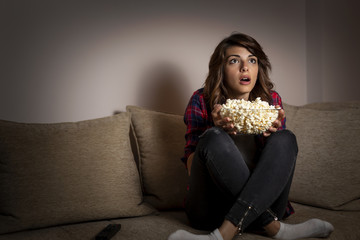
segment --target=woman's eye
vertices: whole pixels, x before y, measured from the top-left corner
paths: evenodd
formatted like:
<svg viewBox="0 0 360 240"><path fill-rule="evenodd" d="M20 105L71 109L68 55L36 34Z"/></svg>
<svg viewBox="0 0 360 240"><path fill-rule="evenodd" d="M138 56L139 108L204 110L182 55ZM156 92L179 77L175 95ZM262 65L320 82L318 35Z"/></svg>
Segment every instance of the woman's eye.
<svg viewBox="0 0 360 240"><path fill-rule="evenodd" d="M228 62L231 64L237 63L240 62L236 59L232 59Z"/></svg>
<svg viewBox="0 0 360 240"><path fill-rule="evenodd" d="M257 62L257 60L253 58L249 60L249 63L256 64Z"/></svg>

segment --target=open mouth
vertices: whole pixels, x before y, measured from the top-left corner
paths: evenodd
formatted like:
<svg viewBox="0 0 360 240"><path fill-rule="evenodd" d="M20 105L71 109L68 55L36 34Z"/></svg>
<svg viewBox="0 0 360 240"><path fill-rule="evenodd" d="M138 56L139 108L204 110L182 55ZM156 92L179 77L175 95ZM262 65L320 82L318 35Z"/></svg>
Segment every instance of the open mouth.
<svg viewBox="0 0 360 240"><path fill-rule="evenodd" d="M251 79L247 77L244 77L240 79L240 82L245 83L250 83Z"/></svg>

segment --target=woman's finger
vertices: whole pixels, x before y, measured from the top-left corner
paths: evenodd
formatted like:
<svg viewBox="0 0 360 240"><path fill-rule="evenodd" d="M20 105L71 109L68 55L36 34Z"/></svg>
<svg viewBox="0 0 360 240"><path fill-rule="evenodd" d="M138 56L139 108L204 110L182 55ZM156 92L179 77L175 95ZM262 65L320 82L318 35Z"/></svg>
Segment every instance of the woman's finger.
<svg viewBox="0 0 360 240"><path fill-rule="evenodd" d="M280 128L282 125L281 121L277 119L277 120L274 121L272 125L272 127L276 128Z"/></svg>
<svg viewBox="0 0 360 240"><path fill-rule="evenodd" d="M215 104L213 110L212 111L212 115L220 115L221 105L219 104Z"/></svg>
<svg viewBox="0 0 360 240"><path fill-rule="evenodd" d="M268 131L264 131L266 132L263 132L263 136L265 137L269 137L271 134L272 133Z"/></svg>
<svg viewBox="0 0 360 240"><path fill-rule="evenodd" d="M282 108L281 111L280 109L278 113L278 117L277 120L278 118L281 122L285 117L285 112Z"/></svg>
<svg viewBox="0 0 360 240"><path fill-rule="evenodd" d="M277 128L272 126L267 130L271 133L273 133L277 131Z"/></svg>

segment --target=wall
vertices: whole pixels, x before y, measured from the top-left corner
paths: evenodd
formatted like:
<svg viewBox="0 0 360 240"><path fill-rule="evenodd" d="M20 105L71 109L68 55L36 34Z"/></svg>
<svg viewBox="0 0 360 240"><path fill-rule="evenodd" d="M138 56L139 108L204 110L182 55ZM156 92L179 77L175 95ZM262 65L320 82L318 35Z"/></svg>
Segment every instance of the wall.
<svg viewBox="0 0 360 240"><path fill-rule="evenodd" d="M159 110L182 114L189 98L193 91L201 87L207 74L207 67L210 56L219 41L234 31L244 32L254 37L262 44L272 63L273 69L271 76L284 101L291 104L300 105L307 103L307 84L306 20L306 1L259 1L193 1L189 0L177 1L76 1L65 3L58 1L36 0L5 0L0 2L0 24L2 35L0 42L0 119L27 122L49 122L76 121L112 115L115 111L124 111L126 105L137 105Z"/></svg>
<svg viewBox="0 0 360 240"><path fill-rule="evenodd" d="M358 92L360 88L360 82L358 77L360 46L360 29L358 25L360 18L358 11L360 7L360 2L353 0L346 0L341 2L322 0L309 0L306 2L307 52L307 102L355 101L353 100L360 100L360 95Z"/></svg>

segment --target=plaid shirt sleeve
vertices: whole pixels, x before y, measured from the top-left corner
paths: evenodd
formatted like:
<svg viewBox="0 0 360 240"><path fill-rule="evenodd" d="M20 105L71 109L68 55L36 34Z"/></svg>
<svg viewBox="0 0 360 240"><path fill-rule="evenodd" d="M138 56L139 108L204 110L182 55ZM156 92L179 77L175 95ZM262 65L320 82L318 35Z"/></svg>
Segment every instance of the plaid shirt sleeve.
<svg viewBox="0 0 360 240"><path fill-rule="evenodd" d="M194 152L197 144L199 140L199 136L207 129L213 127L213 122L210 114L208 114L207 106L204 97L203 93L203 89L198 89L200 90L195 91L192 96L187 106L184 116L184 121L187 127L185 138L186 142L185 147L185 154L182 160L186 166L187 159L190 154Z"/></svg>
<svg viewBox="0 0 360 240"><path fill-rule="evenodd" d="M279 105L283 110L282 100L280 96L277 92L273 91L272 94L272 105ZM283 219L284 219L295 213L295 211L293 207L290 202L291 201L288 201L285 213L284 214ZM285 117L282 121L282 125L279 129L279 130L283 129L286 129L286 119Z"/></svg>
<svg viewBox="0 0 360 240"><path fill-rule="evenodd" d="M283 110L282 100L280 96L276 91L272 91L272 105L279 105ZM282 125L279 129L279 130L284 129L286 129L286 119L285 117L282 121Z"/></svg>

